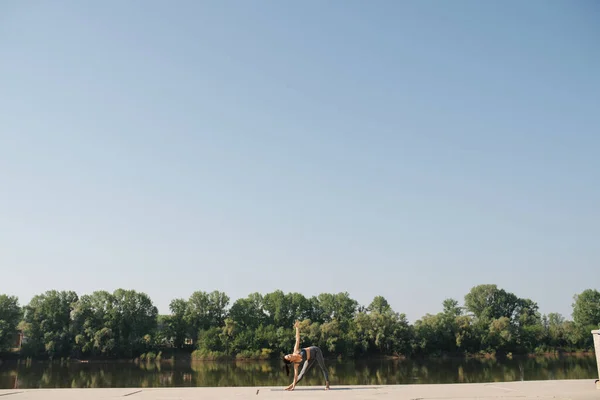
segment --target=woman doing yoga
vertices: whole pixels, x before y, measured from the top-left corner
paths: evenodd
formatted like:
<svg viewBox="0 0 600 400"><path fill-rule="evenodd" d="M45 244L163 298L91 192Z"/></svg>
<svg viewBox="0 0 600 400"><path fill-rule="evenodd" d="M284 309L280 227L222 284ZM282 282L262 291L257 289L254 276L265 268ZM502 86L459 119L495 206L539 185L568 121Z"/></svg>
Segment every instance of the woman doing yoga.
<svg viewBox="0 0 600 400"><path fill-rule="evenodd" d="M293 363L294 371L294 381L284 390L294 390L296 384L302 380L307 372L313 365L316 361L321 369L325 378L326 388L327 391L329 388L329 383L328 372L325 366L323 355L321 349L316 346L312 346L300 349L300 336L299 323L297 320L294 325L296 332L296 341L293 353L285 355L283 358L286 368L287 374L289 377L289 364ZM299 375L298 371L300 362L305 362Z"/></svg>

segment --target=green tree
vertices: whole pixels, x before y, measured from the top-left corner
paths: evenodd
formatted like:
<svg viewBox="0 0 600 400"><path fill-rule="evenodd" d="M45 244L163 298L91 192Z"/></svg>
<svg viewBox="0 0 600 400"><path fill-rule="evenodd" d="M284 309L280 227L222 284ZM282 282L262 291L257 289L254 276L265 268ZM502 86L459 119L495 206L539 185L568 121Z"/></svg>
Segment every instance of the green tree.
<svg viewBox="0 0 600 400"><path fill-rule="evenodd" d="M185 310L185 324L188 329L187 336L196 340L198 337L198 333L202 330L208 329L210 326L209 296L207 292L201 291L195 291L190 297L187 302L187 306Z"/></svg>
<svg viewBox="0 0 600 400"><path fill-rule="evenodd" d="M574 296L573 311L573 319L581 347L588 349L593 346L593 340L591 334L591 330L598 329L600 326L600 291L593 289L588 289Z"/></svg>
<svg viewBox="0 0 600 400"><path fill-rule="evenodd" d="M268 317L267 323L273 324L276 327L288 327L292 325L295 320L300 320L311 319L314 314L313 308L310 300L300 293L284 293L281 289L274 292L266 294L263 298L263 307L264 311Z"/></svg>
<svg viewBox="0 0 600 400"><path fill-rule="evenodd" d="M456 317L455 321L456 325L456 335L455 333L457 351L467 354L473 354L479 352L481 349L481 339L482 335L477 330L478 326L474 324L473 318L469 315L461 315Z"/></svg>
<svg viewBox="0 0 600 400"><path fill-rule="evenodd" d="M544 339L544 329L542 325L541 316L538 311L538 304L529 299L523 299L492 284L474 286L465 297L465 305L467 310L471 312L475 319L472 326L475 334L479 336L480 349L489 352L530 352L535 350Z"/></svg>
<svg viewBox="0 0 600 400"><path fill-rule="evenodd" d="M350 297L347 292L341 292L336 294L327 293L323 293L318 296L319 309L324 322L331 322L335 320L343 325L345 325L354 318L358 308L358 302Z"/></svg>
<svg viewBox="0 0 600 400"><path fill-rule="evenodd" d="M414 352L421 355L441 355L443 348L443 339L440 334L441 318L440 314L434 315L428 313L414 323L414 329L415 334L414 347Z"/></svg>
<svg viewBox="0 0 600 400"><path fill-rule="evenodd" d="M149 350L152 345L152 337L156 330L157 324L158 309L153 304L150 298L144 293L131 290L117 289L113 294L114 302L114 306L111 310L110 315L110 324L113 334L117 341L118 354L127 357L134 357Z"/></svg>
<svg viewBox="0 0 600 400"><path fill-rule="evenodd" d="M309 320L313 321L314 311L313 305L310 300L300 293L295 292L287 294L287 295L290 306L291 314L288 323L292 323L296 320Z"/></svg>
<svg viewBox="0 0 600 400"><path fill-rule="evenodd" d="M294 316L292 315L291 304L288 297L280 290L266 294L263 298L263 308L268 317L268 323L276 326L277 327L289 327L293 322Z"/></svg>
<svg viewBox="0 0 600 400"><path fill-rule="evenodd" d="M497 287L495 284L484 284L473 287L469 293L465 297L465 305L468 311L472 312L475 317L481 320L491 321L503 317L512 320L519 305L519 298L515 295Z"/></svg>
<svg viewBox="0 0 600 400"><path fill-rule="evenodd" d="M600 291L592 289L588 289L574 296L573 311L573 320L578 326L585 327L593 327L597 329L600 324Z"/></svg>
<svg viewBox="0 0 600 400"><path fill-rule="evenodd" d="M490 350L498 350L502 352L508 352L513 350L515 345L514 343L515 339L514 327L511 324L509 317L503 316L502 317L492 320L489 326L489 333L487 337L487 341L490 347Z"/></svg>
<svg viewBox="0 0 600 400"><path fill-rule="evenodd" d="M75 337L74 350L78 356L101 356L108 357L116 355L117 338L115 336L115 327L113 318L115 311L115 299L113 295L106 291L97 291L89 295L84 295L74 304L71 314L72 321Z"/></svg>
<svg viewBox="0 0 600 400"><path fill-rule="evenodd" d="M262 358L274 354L288 353L292 350L294 341L293 320L301 320L301 346L318 345L330 356L379 355L432 355L486 352L532 352L556 349L577 350L591 347L591 337L589 330L598 326L600 295L596 290L587 290L576 296L573 306L573 322L557 314L540 315L536 302L526 298L521 298L494 285L477 285L466 294L464 308L455 299L445 299L440 312L423 316L412 325L408 323L404 314L396 312L384 296L376 296L367 307L358 304L348 293L324 293L308 298L300 293L285 293L280 290L264 295L254 293L235 301L229 309L229 297L223 292L195 292L187 299L175 299L169 304L170 314L158 316L158 311L146 294L120 288L114 292L99 291L79 297L73 292L49 291L37 296L24 308L23 319L19 326L24 332L27 340L23 347L23 355L44 356L111 357L132 358L149 351L170 347L184 349L187 338L195 340L196 356L216 359L225 356ZM0 295L0 342L5 350L21 314L15 298Z"/></svg>
<svg viewBox="0 0 600 400"><path fill-rule="evenodd" d="M358 312L354 321L354 328L351 335L354 345L354 352L361 354L368 354L372 347L372 336L373 326L372 328L373 321L366 309Z"/></svg>
<svg viewBox="0 0 600 400"><path fill-rule="evenodd" d="M441 340L441 347L444 352L455 353L459 351L459 346L457 341L458 331L458 319L462 314L462 308L458 305L458 301L454 299L448 298L443 301L443 310L439 317L439 332Z"/></svg>
<svg viewBox="0 0 600 400"><path fill-rule="evenodd" d="M568 341L566 333L565 318L561 314L557 313L551 313L546 316L545 327L547 332L546 335L548 344L550 348L558 349L568 347Z"/></svg>
<svg viewBox="0 0 600 400"><path fill-rule="evenodd" d="M236 300L229 311L229 317L239 326L240 330L249 329L257 329L262 324L266 323L267 319L267 315L264 310L263 305L263 296L259 293L252 293L247 297Z"/></svg>
<svg viewBox="0 0 600 400"><path fill-rule="evenodd" d="M69 355L73 347L74 339L71 324L71 314L78 299L77 293L70 291L60 291L52 290L33 297L29 304L25 307L23 328L27 341L23 348L28 354L52 357Z"/></svg>
<svg viewBox="0 0 600 400"><path fill-rule="evenodd" d="M462 309L459 305L458 301L454 299L448 298L443 301L443 314L449 317L454 318L459 316L462 315Z"/></svg>
<svg viewBox="0 0 600 400"><path fill-rule="evenodd" d="M530 352L542 347L545 336L545 332L542 322L542 317L538 310L538 304L529 299L519 299L516 311L516 317L514 323L516 336L515 341L515 351L522 353Z"/></svg>
<svg viewBox="0 0 600 400"><path fill-rule="evenodd" d="M435 315L428 314L416 322L414 327L415 331L415 349L418 353L425 354L431 354L454 353L458 352L465 339L463 331L463 336L459 341L459 319L462 314L462 310L457 301L453 299L445 299L443 303L443 311Z"/></svg>
<svg viewBox="0 0 600 400"><path fill-rule="evenodd" d="M217 327L223 325L228 313L228 309L230 298L223 292L214 290L208 294L208 315L209 323L211 327Z"/></svg>
<svg viewBox="0 0 600 400"><path fill-rule="evenodd" d="M199 350L203 350L207 352L215 352L224 353L225 348L223 344L221 335L222 331L220 327L212 327L207 329L200 331L198 335L198 340L197 347Z"/></svg>
<svg viewBox="0 0 600 400"><path fill-rule="evenodd" d="M169 332L168 336L173 342L174 347L179 348L183 347L187 338L192 338L195 336L189 336L193 331L189 325L187 317L188 315L188 301L181 299L173 299L169 306L171 313L166 319L165 322Z"/></svg>
<svg viewBox="0 0 600 400"><path fill-rule="evenodd" d="M171 347L175 347L175 334L171 327L171 315L160 315L160 313L157 317L157 326L154 341L155 346L161 348Z"/></svg>
<svg viewBox="0 0 600 400"><path fill-rule="evenodd" d="M345 340L349 343L347 345L360 354L369 352L377 354L402 354L406 355L410 353L412 345L412 330L407 320L405 315L393 311L387 300L382 296L376 296L370 304L365 309L358 312L355 317L349 334L345 336Z"/></svg>
<svg viewBox="0 0 600 400"><path fill-rule="evenodd" d="M332 320L321 325L321 338L319 342L320 346L323 347L324 351L336 354L340 354L344 348L343 343L339 343L341 342L342 331L339 322L335 319Z"/></svg>
<svg viewBox="0 0 600 400"><path fill-rule="evenodd" d="M234 341L235 337L237 333L237 326L234 320L228 317L224 322L224 324L221 329L220 338L224 348L227 355L232 355L232 345Z"/></svg>
<svg viewBox="0 0 600 400"><path fill-rule="evenodd" d="M309 311L308 312L309 315L307 319L309 319L314 322L322 323L325 322L325 311L321 308L321 303L318 296L313 296L307 299Z"/></svg>
<svg viewBox="0 0 600 400"><path fill-rule="evenodd" d="M387 300L382 296L376 296L367 308L368 311L372 312L376 312L380 314L383 314L388 312L392 309L391 308Z"/></svg>
<svg viewBox="0 0 600 400"><path fill-rule="evenodd" d="M0 297L0 353L11 349L14 345L16 338L18 325L22 315L22 311L18 303L17 297L2 294Z"/></svg>
<svg viewBox="0 0 600 400"><path fill-rule="evenodd" d="M222 325L227 315L227 309L230 299L226 294L218 291L209 292L199 291L195 291L190 297L187 303L184 320L188 329L187 336L196 340L198 332L210 329L212 327L217 327Z"/></svg>

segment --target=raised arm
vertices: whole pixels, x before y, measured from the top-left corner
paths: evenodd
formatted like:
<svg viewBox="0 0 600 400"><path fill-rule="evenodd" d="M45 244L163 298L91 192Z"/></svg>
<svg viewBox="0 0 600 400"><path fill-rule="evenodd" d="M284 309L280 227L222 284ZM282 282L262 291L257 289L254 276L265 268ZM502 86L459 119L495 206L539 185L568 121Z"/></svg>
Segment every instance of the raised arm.
<svg viewBox="0 0 600 400"><path fill-rule="evenodd" d="M294 353L298 353L300 350L300 338L299 321L296 321L294 326L296 330L296 340L294 348Z"/></svg>

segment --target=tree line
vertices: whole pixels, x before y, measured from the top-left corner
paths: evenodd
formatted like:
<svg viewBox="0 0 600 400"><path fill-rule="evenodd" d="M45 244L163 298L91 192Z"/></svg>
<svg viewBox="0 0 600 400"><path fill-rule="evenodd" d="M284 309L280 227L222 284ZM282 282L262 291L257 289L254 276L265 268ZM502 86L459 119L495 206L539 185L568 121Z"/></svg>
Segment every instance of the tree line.
<svg viewBox="0 0 600 400"><path fill-rule="evenodd" d="M230 298L223 292L196 291L187 299L181 298L170 301L170 315L159 315L158 310L147 294L133 290L99 291L79 297L75 292L51 290L33 297L27 306L21 307L14 296L0 295L0 353L14 349L19 333L23 338L19 352L26 357L122 358L153 357L161 352L187 352L197 359L266 359L290 352L294 342L293 321L301 320L302 345L318 345L329 356L357 357L368 356L419 356L544 353L548 352L590 350L593 346L591 330L600 326L600 291L588 289L574 296L571 321L558 313L542 315L534 301L517 296L492 284L474 286L464 297L463 306L456 299L445 299L439 313L426 315L411 325L404 314L395 312L384 297L377 295L368 306L361 305L347 293L325 293L312 297L280 291L265 294L253 293L230 304Z"/></svg>

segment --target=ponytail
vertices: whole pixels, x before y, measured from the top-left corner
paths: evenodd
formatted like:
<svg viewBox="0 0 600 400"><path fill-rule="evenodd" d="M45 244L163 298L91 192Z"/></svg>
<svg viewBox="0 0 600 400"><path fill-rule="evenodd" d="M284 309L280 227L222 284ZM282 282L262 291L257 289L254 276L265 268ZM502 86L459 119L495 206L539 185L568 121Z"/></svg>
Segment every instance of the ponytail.
<svg viewBox="0 0 600 400"><path fill-rule="evenodd" d="M290 371L289 370L289 366L291 363L292 362L284 358L286 357L284 355L283 359L285 366L286 371L286 375L289 376Z"/></svg>

